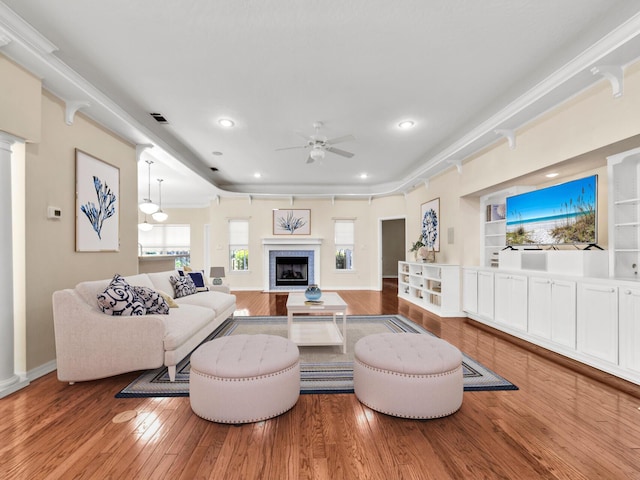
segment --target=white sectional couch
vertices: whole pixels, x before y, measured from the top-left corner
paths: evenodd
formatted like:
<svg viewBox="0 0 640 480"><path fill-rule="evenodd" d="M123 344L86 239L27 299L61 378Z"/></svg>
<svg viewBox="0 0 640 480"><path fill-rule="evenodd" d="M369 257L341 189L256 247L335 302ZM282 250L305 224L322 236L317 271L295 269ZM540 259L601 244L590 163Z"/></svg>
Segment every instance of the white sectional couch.
<svg viewBox="0 0 640 480"><path fill-rule="evenodd" d="M236 310L235 295L214 291L201 292L175 299L178 307L169 309L169 315L151 314L136 316L112 316L104 313L98 308L97 296L109 286L111 279L81 282L75 288L58 291L53 294L53 306L58 379L72 383L102 378L132 371L167 366L171 380L175 379L176 365ZM130 285L146 287L174 296L174 290L169 276L178 277L178 271L169 271L123 277Z"/></svg>

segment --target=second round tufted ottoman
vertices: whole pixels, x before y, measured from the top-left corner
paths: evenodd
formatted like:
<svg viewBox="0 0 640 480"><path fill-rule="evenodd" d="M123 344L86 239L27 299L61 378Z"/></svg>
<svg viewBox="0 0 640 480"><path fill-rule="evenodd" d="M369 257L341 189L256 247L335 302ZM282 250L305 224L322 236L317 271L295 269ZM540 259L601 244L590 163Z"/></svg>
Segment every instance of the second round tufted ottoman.
<svg viewBox="0 0 640 480"><path fill-rule="evenodd" d="M191 364L189 389L191 408L198 416L211 421L222 423L250 423L274 417L291 409L298 400L300 389L299 351L297 345L284 337L268 335L233 335L215 339L200 346L191 356Z"/></svg>
<svg viewBox="0 0 640 480"><path fill-rule="evenodd" d="M462 354L456 347L445 341L427 334L397 333L382 333L363 337L356 343L354 351L354 392L360 401L372 409L393 416L422 419L443 417L456 412L462 404L463 386Z"/></svg>

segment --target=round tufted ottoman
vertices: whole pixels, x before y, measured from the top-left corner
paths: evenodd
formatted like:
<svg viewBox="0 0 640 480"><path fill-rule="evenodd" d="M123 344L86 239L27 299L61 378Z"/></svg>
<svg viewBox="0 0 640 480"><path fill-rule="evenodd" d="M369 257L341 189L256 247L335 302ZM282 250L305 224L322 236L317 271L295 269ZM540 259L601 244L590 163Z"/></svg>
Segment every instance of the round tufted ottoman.
<svg viewBox="0 0 640 480"><path fill-rule="evenodd" d="M198 416L211 421L223 423L247 423L268 419L284 413L294 406L299 396L300 384L299 351L297 345L283 336L262 335L234 335L215 339L200 346L191 356L191 364L189 389L191 408Z"/></svg>
<svg viewBox="0 0 640 480"><path fill-rule="evenodd" d="M397 333L382 333L366 336L357 341L354 351L354 391L360 401L372 409L393 416L422 419L443 417L456 412L462 404L463 386L462 354L457 348L445 341L427 334Z"/></svg>

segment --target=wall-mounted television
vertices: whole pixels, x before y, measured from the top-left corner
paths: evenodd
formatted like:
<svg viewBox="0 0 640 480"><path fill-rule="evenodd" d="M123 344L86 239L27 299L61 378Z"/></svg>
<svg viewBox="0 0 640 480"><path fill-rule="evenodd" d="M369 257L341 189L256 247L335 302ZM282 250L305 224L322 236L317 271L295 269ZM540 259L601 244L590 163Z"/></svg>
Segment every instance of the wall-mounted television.
<svg viewBox="0 0 640 480"><path fill-rule="evenodd" d="M597 245L597 175L583 178L521 194L506 198L506 245L513 246L576 245L580 244Z"/></svg>

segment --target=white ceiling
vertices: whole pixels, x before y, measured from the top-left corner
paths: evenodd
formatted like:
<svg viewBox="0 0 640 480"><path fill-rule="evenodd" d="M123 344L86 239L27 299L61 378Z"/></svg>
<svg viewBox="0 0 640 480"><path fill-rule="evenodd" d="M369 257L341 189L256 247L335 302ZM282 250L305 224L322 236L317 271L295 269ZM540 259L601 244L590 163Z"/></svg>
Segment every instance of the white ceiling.
<svg viewBox="0 0 640 480"><path fill-rule="evenodd" d="M157 178L163 178L163 203L167 206L204 205L215 195L340 196L356 195L375 196L406 192L422 181L501 138L495 129L514 129L603 77L591 73L592 66L609 65L623 66L636 59L640 50L640 2L636 0L343 0L246 0L242 1L150 0L3 0L0 11L0 51L42 77L45 87L68 101L88 102L81 111L137 144L150 144L140 158L152 158L152 198L157 198ZM307 164L308 149L275 150L282 147L306 145L303 136L312 135L314 121L324 121L323 134L330 138L353 134L356 139L337 146L356 154L350 159L328 153L323 161ZM147 165L140 162L140 197L147 195ZM235 128L225 130L216 123L223 116L235 120ZM411 118L417 125L409 131L398 130L397 123ZM150 117L151 111L163 114L170 123L161 126Z"/></svg>

